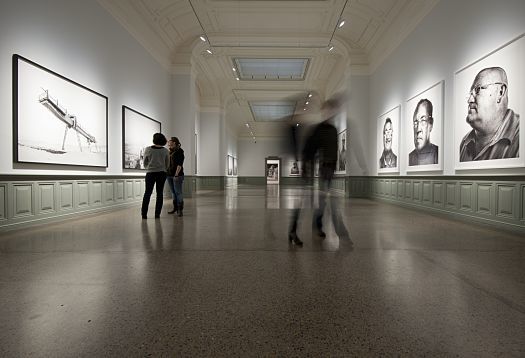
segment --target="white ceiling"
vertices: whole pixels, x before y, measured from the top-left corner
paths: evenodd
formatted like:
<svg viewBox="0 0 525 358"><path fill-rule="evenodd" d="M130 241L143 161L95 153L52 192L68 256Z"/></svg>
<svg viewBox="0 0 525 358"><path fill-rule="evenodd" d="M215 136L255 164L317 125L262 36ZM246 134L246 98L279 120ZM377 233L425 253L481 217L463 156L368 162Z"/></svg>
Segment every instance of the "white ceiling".
<svg viewBox="0 0 525 358"><path fill-rule="evenodd" d="M200 107L225 107L227 124L240 136L251 135L244 123L249 123L256 136L281 135L282 124L267 122L255 122L249 106L249 102L301 101L310 92L316 92L319 97L314 103L336 91L343 89L349 74L368 74L373 72L430 11L439 0L201 0L98 0L163 66L173 73L194 73L200 94ZM310 59L305 79L301 81L237 81L233 67L235 58L305 58ZM303 116L305 121L316 120L317 115ZM340 28L336 27L340 19L345 19L345 25ZM204 33L209 41L204 43L198 37ZM301 114L316 112L310 109ZM330 45L334 45L334 50L328 51ZM214 54L206 53L209 48Z"/></svg>

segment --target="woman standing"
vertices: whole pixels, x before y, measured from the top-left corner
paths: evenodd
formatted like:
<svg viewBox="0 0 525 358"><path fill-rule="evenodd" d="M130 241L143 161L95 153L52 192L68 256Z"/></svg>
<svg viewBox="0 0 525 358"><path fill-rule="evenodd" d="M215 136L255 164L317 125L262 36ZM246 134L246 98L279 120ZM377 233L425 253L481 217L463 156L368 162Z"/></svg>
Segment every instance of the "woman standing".
<svg viewBox="0 0 525 358"><path fill-rule="evenodd" d="M182 191L184 178L183 164L184 160L184 152L181 147L181 143L177 137L171 137L169 144L169 156L170 160L168 172L168 181L172 194L174 207L172 211L168 212L169 214L178 213L178 216L183 216L183 210L184 204Z"/></svg>
<svg viewBox="0 0 525 358"><path fill-rule="evenodd" d="M141 213L142 219L147 219L147 215L150 198L152 194L154 186L156 186L156 195L155 218L160 218L160 216L163 204L163 190L166 179L169 162L169 152L164 146L166 145L167 141L164 135L160 133L155 133L153 137L153 145L146 148L144 152L144 166L147 171L145 179L145 184L146 186L142 204Z"/></svg>

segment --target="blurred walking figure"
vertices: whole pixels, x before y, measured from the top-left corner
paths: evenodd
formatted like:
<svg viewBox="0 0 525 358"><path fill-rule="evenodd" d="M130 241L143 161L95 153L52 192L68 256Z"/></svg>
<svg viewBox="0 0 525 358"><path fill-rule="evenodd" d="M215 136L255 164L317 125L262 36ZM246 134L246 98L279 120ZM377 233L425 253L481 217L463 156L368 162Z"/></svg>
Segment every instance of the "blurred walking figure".
<svg viewBox="0 0 525 358"><path fill-rule="evenodd" d="M328 199L330 186L337 166L338 143L337 134L337 130L333 124L334 118L338 113L343 103L342 98L334 98L328 100L321 106L322 114L324 120L313 129L310 135L306 138L302 153L304 167L303 174L306 178L312 178L313 174L313 170L316 158L319 162L319 174L318 207L314 212L313 223L314 229L319 237L323 238L327 236L323 230L323 219L324 213ZM336 199L330 199L331 215L334 226L336 232L341 239L349 239L348 231L345 228ZM292 217L292 221L290 226L289 241L299 246L303 244L296 232L301 208L295 208ZM297 147L299 140L296 129L293 132L293 141Z"/></svg>

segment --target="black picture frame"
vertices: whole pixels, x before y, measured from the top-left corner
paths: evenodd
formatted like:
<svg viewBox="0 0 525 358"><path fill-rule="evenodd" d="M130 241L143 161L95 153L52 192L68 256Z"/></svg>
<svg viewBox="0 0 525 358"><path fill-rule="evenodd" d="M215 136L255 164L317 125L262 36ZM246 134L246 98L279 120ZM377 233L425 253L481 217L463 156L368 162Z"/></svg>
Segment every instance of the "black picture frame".
<svg viewBox="0 0 525 358"><path fill-rule="evenodd" d="M123 169L130 169L145 170L142 157L145 147L152 145L153 134L157 133L161 133L162 127L162 123L126 105L122 105L122 163Z"/></svg>
<svg viewBox="0 0 525 358"><path fill-rule="evenodd" d="M29 163L108 168L108 97L22 56L14 53L12 57L13 125L13 160L17 163Z"/></svg>

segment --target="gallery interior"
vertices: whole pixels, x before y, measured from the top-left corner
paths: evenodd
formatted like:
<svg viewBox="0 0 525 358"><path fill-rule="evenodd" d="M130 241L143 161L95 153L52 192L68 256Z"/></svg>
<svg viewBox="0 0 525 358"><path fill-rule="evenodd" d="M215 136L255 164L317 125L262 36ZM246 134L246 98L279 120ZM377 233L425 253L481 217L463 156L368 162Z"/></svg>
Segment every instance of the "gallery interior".
<svg viewBox="0 0 525 358"><path fill-rule="evenodd" d="M525 1L519 0L3 0L0 15L0 152L0 316L0 354L4 357L47 356L360 356L525 356L525 144L525 133L518 128L525 109ZM156 133L179 138L184 152L184 216L173 215L170 189L164 186L164 207L159 219L153 217L154 198L147 219L141 219L140 208L145 189L144 151ZM317 168L311 181L304 181L302 160L291 148L290 127L306 131L325 120L320 106L335 96L343 103L330 121L337 133L337 162L329 190L323 191ZM301 208L297 231L302 247L289 240L290 226L297 208ZM321 236L313 219L324 197L326 202Z"/></svg>

